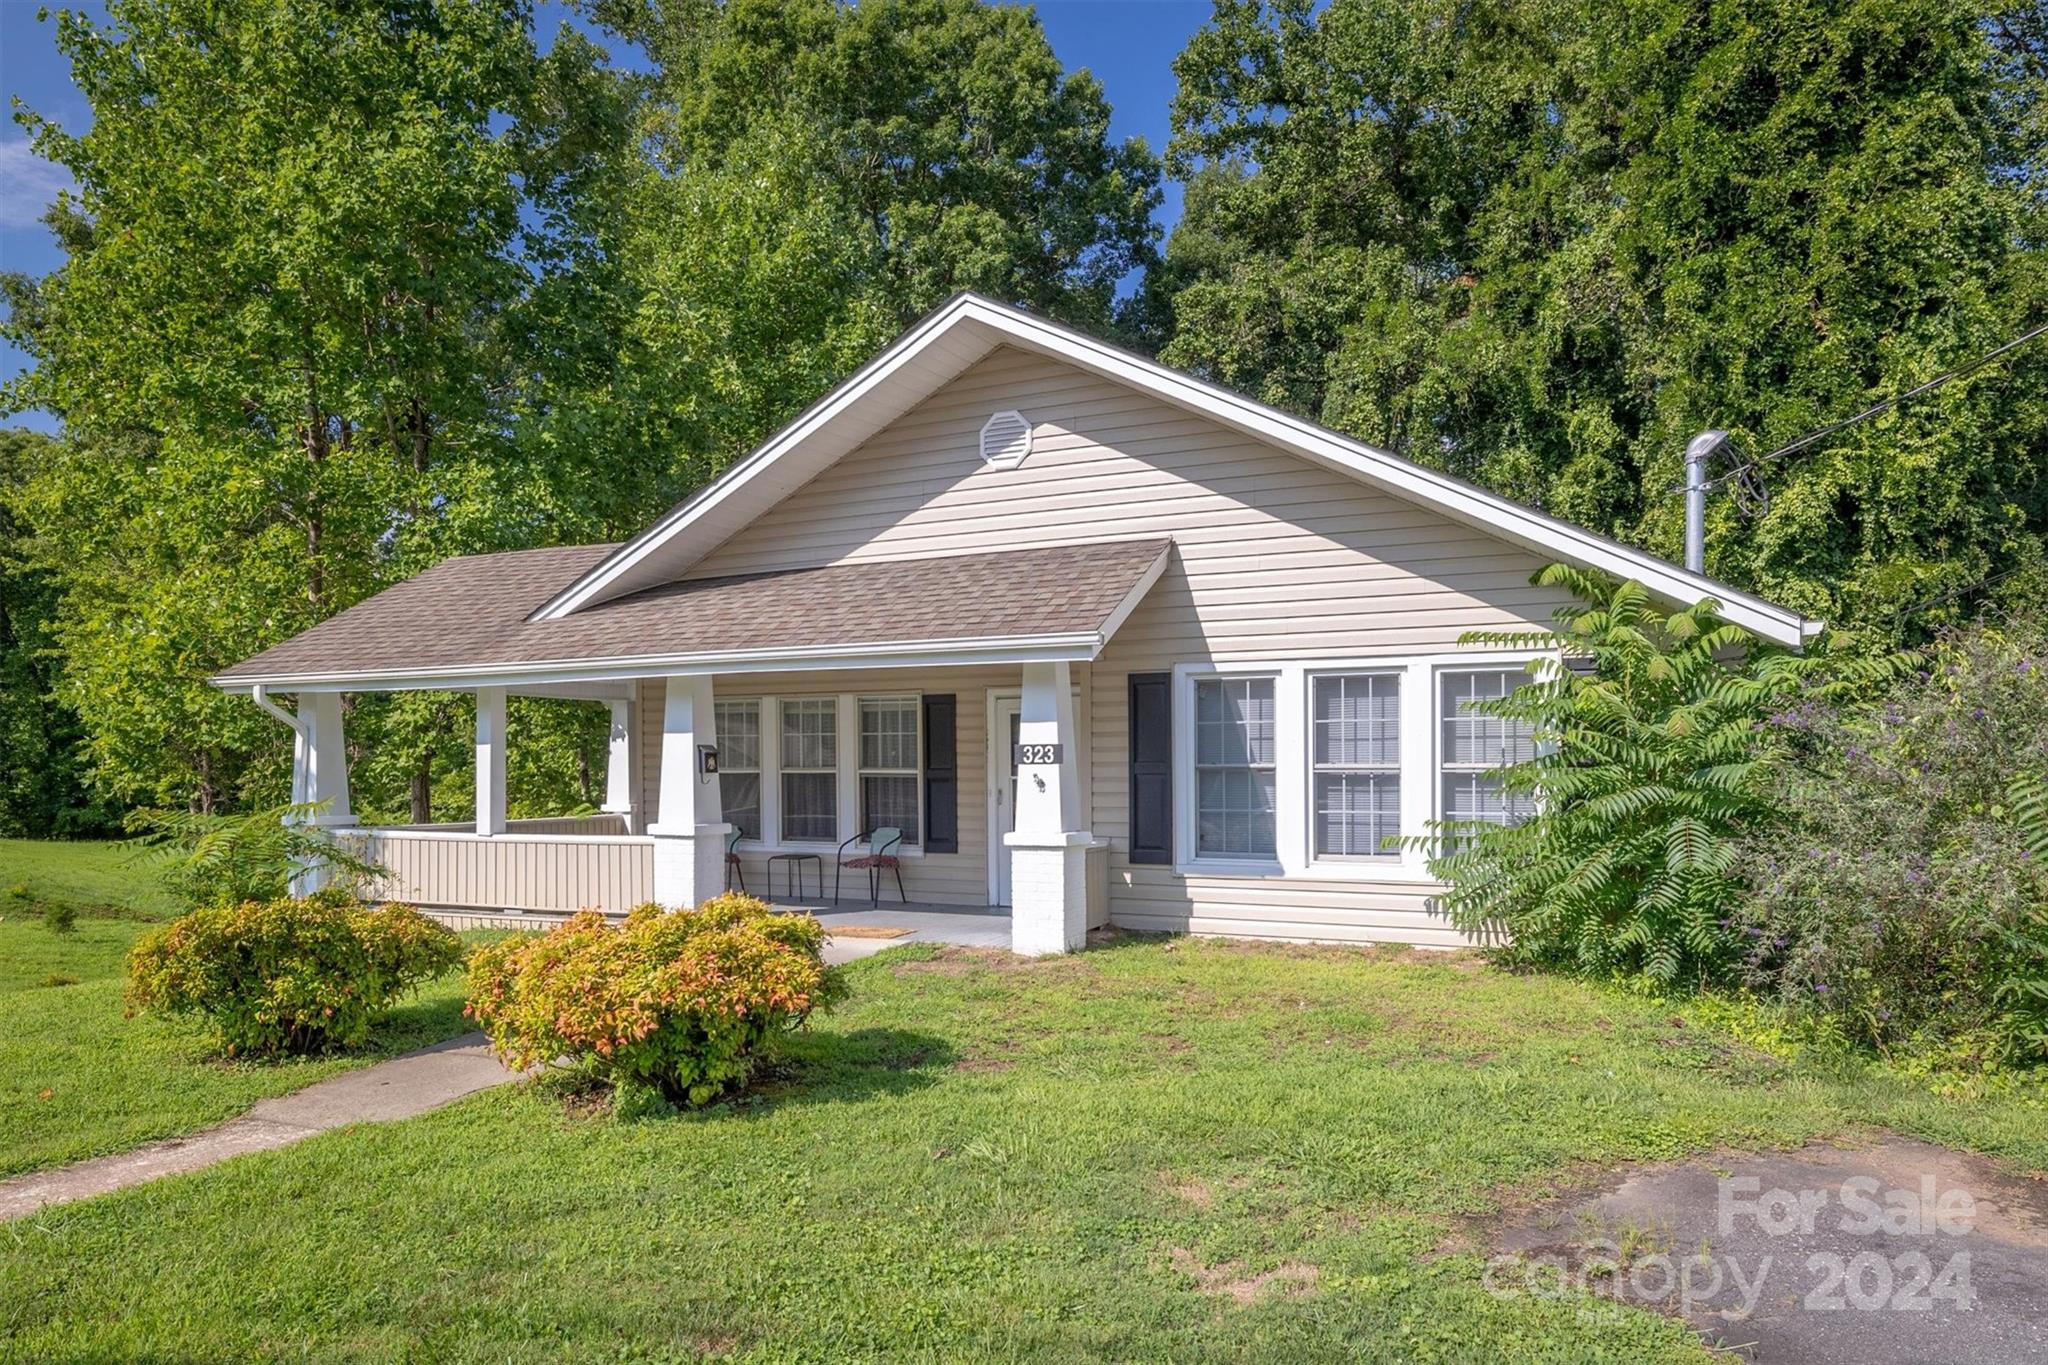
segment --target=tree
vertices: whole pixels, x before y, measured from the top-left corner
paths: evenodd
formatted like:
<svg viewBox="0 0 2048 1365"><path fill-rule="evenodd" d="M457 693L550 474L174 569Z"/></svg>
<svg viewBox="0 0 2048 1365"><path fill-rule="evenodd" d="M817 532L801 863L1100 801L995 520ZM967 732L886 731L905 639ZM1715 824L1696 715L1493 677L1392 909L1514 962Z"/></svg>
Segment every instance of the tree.
<svg viewBox="0 0 2048 1365"><path fill-rule="evenodd" d="M108 817L91 802L86 792L77 715L54 698L57 669L52 628L60 591L49 573L32 565L27 553L27 528L10 507L10 499L55 444L50 438L23 430L0 430L0 835L47 837L97 832L110 827Z"/></svg>
<svg viewBox="0 0 2048 1365"><path fill-rule="evenodd" d="M621 158L601 193L606 292L580 306L605 341L576 365L532 430L557 445L626 456L575 472L590 535L623 535L721 470L845 376L900 330L959 290L972 289L1106 330L1118 280L1153 259L1159 166L1141 142L1112 143L1101 88L1087 72L1064 74L1030 11L963 0L886 0L850 7L823 0L595 0L593 17L654 58L622 140L648 159Z"/></svg>
<svg viewBox="0 0 2048 1365"><path fill-rule="evenodd" d="M1190 180L1186 212L1140 310L1168 360L1619 537L1674 555L1681 541L1680 454L1692 432L1721 426L1754 455L1983 352L2048 314L2048 186L2038 136L2048 86L2037 17L2025 6L1873 5L1862 1L1504 0L1481 4L1225 0L1179 59L1170 164ZM1757 473L1771 494L1768 511L1716 499L1709 571L1882 638L1903 606L2039 560L2048 517L2048 346Z"/></svg>
<svg viewBox="0 0 2048 1365"><path fill-rule="evenodd" d="M261 0L225 7L194 0L116 0L105 23L60 13L57 38L95 118L76 135L24 111L38 153L65 166L79 187L51 211L66 263L43 281L12 280L8 334L36 363L7 389L7 404L55 411L69 433L21 494L43 561L66 588L56 633L66 659L56 690L84 719L97 782L116 799L211 808L263 788L266 805L282 794L283 729L206 685L205 676L452 552L527 543L539 522L529 492L548 480L504 434L512 359L500 322L530 278L518 256L524 114L539 78L524 5L500 0L429 0L371 7L338 0Z"/></svg>
<svg viewBox="0 0 2048 1365"><path fill-rule="evenodd" d="M1444 820L1414 840L1431 853L1431 872L1449 884L1441 904L1458 929L1502 944L1515 959L1592 974L1641 973L1660 983L1704 984L1729 977L1741 942L1730 923L1743 885L1736 840L1779 821L1767 760L1778 751L1766 718L1795 703L1831 700L1885 684L1907 669L1910 655L1840 662L1782 651L1721 620L1712 599L1669 613L1658 610L1639 582L1616 584L1561 563L1544 569L1535 581L1571 590L1580 603L1558 610L1554 631L1469 633L1462 642L1556 651L1530 671L1539 675L1502 699L1471 703L1472 711L1517 722L1532 739L1531 756L1503 770L1502 785L1529 813L1519 825Z"/></svg>

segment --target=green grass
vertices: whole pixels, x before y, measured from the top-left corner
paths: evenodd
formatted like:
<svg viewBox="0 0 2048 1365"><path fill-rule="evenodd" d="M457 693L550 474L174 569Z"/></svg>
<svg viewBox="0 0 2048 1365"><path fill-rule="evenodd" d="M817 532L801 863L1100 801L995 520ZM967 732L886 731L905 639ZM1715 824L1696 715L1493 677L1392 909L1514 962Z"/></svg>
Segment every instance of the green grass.
<svg viewBox="0 0 2048 1365"><path fill-rule="evenodd" d="M283 1094L346 1069L463 1032L461 978L455 974L434 983L379 1024L369 1050L351 1057L232 1063L220 1060L197 1024L123 1015L124 954L168 904L120 848L102 844L52 844L0 839L0 1177L131 1148L148 1141L191 1133L239 1114L260 1099ZM64 935L47 928L39 910L53 900L80 906L75 931Z"/></svg>
<svg viewBox="0 0 2048 1365"><path fill-rule="evenodd" d="M0 839L0 915L9 913L4 902L9 891L25 886L32 898L63 901L86 907L114 907L154 915L168 914L175 907L141 864L132 845L114 841L72 842Z"/></svg>
<svg viewBox="0 0 2048 1365"><path fill-rule="evenodd" d="M705 1353L759 1359L1703 1359L1690 1334L1669 1320L1612 1305L1489 1296L1468 1221L1602 1166L1731 1146L1778 1146L1879 1124L1993 1152L2024 1170L2048 1167L2048 1121L2016 1099L1957 1104L1871 1070L1808 1071L1747 1049L1654 1003L1557 979L1509 977L1465 958L1137 940L1041 964L899 949L853 967L852 1000L793 1041L790 1065L753 1097L684 1118L628 1124L574 1113L542 1086L498 1090L406 1123L349 1130L47 1214L0 1237L0 1356L73 1359L396 1358L510 1361L684 1359ZM1241 1303L1224 1290L1284 1266L1293 1278Z"/></svg>

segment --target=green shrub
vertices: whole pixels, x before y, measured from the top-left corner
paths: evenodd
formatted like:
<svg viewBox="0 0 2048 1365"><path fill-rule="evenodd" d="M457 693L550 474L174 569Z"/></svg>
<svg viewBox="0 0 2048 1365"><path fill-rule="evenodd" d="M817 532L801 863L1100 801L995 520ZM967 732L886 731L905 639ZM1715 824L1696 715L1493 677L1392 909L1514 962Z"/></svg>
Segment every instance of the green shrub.
<svg viewBox="0 0 2048 1365"><path fill-rule="evenodd" d="M1742 847L1751 895L1735 919L1745 946L1741 972L1756 991L1834 1017L1847 1035L1888 1052L1927 1056L1965 1067L2025 1065L2048 1057L2048 778L2048 652L2039 625L1973 629L1940 642L1931 669L1856 707L1809 701L1774 714L1771 725L1786 741L1771 774L1784 822L1753 831Z"/></svg>
<svg viewBox="0 0 2048 1365"><path fill-rule="evenodd" d="M44 903L42 910L44 926L51 931L60 934L68 934L76 931L78 911L76 906L67 902L52 901Z"/></svg>
<svg viewBox="0 0 2048 1365"><path fill-rule="evenodd" d="M775 1038L830 1002L836 983L822 963L823 927L809 915L779 914L757 899L728 893L689 910L669 913L644 905L618 925L593 912L581 913L547 934L514 939L479 949L471 958L469 1013L484 1025L501 1055L518 1068L572 1057L614 1085L616 1113L659 1113L668 1105L702 1105L744 1082Z"/></svg>
<svg viewBox="0 0 2048 1365"><path fill-rule="evenodd" d="M360 856L348 839L310 823L327 805L323 802L269 808L231 817L178 811L138 810L130 813L126 822L165 889L190 908L209 908L285 898L293 871L304 866L323 868L331 886L355 887L381 876L386 870Z"/></svg>
<svg viewBox="0 0 2048 1365"><path fill-rule="evenodd" d="M193 911L143 935L129 954L127 999L131 1008L206 1018L231 1056L307 1053L362 1045L375 1018L407 991L460 965L464 948L454 933L410 907L391 905L370 909L337 890L299 899L285 897Z"/></svg>
<svg viewBox="0 0 2048 1365"><path fill-rule="evenodd" d="M1535 577L1540 584L1566 587L1583 603L1558 610L1553 632L1468 632L1462 642L1557 650L1576 667L1538 664L1535 679L1501 700L1476 703L1474 711L1521 721L1535 733L1534 758L1504 770L1504 780L1535 812L1520 826L1438 821L1420 841L1431 853L1431 870L1450 885L1441 902L1459 929L1503 944L1506 955L1528 963L1592 974L1645 974L1658 984L1695 986L1726 977L1739 951L1726 919L1742 889L1734 840L1743 830L1770 823L1776 810L1758 766L1770 744L1761 720L1791 697L1832 695L1902 671L1903 659L1834 665L1824 685L1819 661L1776 649L1720 619L1711 599L1666 615L1655 608L1646 589L1554 564Z"/></svg>

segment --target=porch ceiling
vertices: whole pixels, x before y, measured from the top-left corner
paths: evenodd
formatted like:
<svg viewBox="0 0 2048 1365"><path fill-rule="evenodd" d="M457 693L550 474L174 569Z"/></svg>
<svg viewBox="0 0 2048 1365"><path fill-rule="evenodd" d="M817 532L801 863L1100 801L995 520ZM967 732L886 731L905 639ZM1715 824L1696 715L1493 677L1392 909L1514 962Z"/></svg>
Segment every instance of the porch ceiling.
<svg viewBox="0 0 2048 1365"><path fill-rule="evenodd" d="M530 613L610 551L605 545L465 557L449 560L221 673L213 681L224 688L317 691L558 684L667 674L1092 658L1162 572L1172 542L1150 539L881 562L671 583L600 604L555 621L530 621Z"/></svg>

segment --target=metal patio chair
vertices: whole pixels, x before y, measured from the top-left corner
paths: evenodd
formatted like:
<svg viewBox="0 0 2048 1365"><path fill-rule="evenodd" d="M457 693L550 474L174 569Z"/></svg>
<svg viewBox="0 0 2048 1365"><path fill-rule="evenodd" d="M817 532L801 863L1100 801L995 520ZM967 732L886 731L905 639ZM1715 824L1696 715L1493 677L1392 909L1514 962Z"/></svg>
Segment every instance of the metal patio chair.
<svg viewBox="0 0 2048 1365"><path fill-rule="evenodd" d="M900 899L907 905L907 898L901 878L899 852L902 842L902 830L892 827L882 827L853 837L841 843L838 852L838 865L835 871L834 904L839 903L841 877L845 869L865 870L870 886L871 906L878 906L881 875L884 870L893 873L897 882ZM867 852L849 859L846 855L849 846L865 844Z"/></svg>
<svg viewBox="0 0 2048 1365"><path fill-rule="evenodd" d="M724 863L726 878L726 890L731 891L736 881L741 894L746 894L742 863L737 851L737 845L743 836L741 831L736 828L729 834L726 844Z"/></svg>

